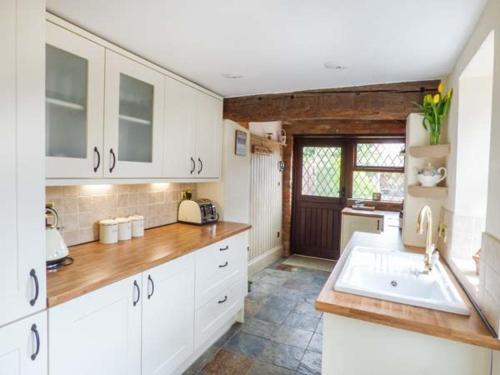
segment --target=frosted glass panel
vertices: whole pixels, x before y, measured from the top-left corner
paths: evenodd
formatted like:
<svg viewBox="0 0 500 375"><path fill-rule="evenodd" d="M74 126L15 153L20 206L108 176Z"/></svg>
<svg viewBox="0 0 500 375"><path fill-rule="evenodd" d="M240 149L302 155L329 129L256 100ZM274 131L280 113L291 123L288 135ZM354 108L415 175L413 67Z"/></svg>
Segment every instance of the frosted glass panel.
<svg viewBox="0 0 500 375"><path fill-rule="evenodd" d="M152 162L153 106L154 87L152 85L120 73L120 93L119 116L119 141L118 158L120 161L143 162Z"/></svg>
<svg viewBox="0 0 500 375"><path fill-rule="evenodd" d="M46 155L54 157L87 158L87 83L88 61L82 58L46 44Z"/></svg>

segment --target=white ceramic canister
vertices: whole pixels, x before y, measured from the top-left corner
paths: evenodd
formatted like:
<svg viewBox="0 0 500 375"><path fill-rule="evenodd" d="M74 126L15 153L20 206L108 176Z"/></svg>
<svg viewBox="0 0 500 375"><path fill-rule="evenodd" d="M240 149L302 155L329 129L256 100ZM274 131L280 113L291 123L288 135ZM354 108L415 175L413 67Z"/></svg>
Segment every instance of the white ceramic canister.
<svg viewBox="0 0 500 375"><path fill-rule="evenodd" d="M129 217L129 218L131 222L132 230L132 237L143 237L144 235L144 217L140 215L133 215Z"/></svg>
<svg viewBox="0 0 500 375"><path fill-rule="evenodd" d="M113 244L118 242L118 224L116 220L110 219L107 219L99 221L99 241L104 244Z"/></svg>
<svg viewBox="0 0 500 375"><path fill-rule="evenodd" d="M131 222L129 218L122 217L114 219L118 222L118 239L119 241L126 240L130 240L131 238Z"/></svg>

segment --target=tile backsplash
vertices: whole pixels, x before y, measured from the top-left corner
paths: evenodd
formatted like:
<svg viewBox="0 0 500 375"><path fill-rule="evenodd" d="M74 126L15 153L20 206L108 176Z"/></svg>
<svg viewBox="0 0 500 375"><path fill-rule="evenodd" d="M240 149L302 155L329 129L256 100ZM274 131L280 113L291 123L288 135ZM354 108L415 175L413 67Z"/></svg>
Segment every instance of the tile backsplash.
<svg viewBox="0 0 500 375"><path fill-rule="evenodd" d="M98 220L138 214L145 216L145 228L149 228L176 222L177 218L177 208L181 198L181 191L190 190L193 194L193 198L196 197L196 184L164 183L156 183L154 184L115 185L97 185L63 186L46 187L46 202L53 202L59 214L61 232L68 246L98 240Z"/></svg>

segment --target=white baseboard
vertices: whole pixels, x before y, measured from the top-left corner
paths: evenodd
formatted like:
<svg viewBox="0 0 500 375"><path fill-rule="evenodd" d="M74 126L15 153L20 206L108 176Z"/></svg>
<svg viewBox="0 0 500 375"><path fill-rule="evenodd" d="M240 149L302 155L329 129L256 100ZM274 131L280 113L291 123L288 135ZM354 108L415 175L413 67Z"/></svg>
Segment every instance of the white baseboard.
<svg viewBox="0 0 500 375"><path fill-rule="evenodd" d="M281 258L282 258L283 246L279 245L252 259L248 263L248 272L250 276L258 272L267 267Z"/></svg>

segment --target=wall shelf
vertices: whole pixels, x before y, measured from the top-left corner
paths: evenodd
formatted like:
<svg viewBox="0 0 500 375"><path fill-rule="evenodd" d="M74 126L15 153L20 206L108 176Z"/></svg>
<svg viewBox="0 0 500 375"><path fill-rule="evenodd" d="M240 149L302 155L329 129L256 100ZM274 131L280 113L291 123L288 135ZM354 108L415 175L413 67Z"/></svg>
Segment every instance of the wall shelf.
<svg viewBox="0 0 500 375"><path fill-rule="evenodd" d="M409 151L410 155L417 158L443 158L449 155L450 151L450 144L440 144L438 145L414 146L409 147Z"/></svg>
<svg viewBox="0 0 500 375"><path fill-rule="evenodd" d="M84 110L85 108L83 105L67 101L57 99L48 97L46 97L46 103L70 109L79 110Z"/></svg>
<svg viewBox="0 0 500 375"><path fill-rule="evenodd" d="M446 197L448 192L448 188L439 186L433 187L425 187L418 185L409 185L408 188L408 193L414 197L432 199L441 199Z"/></svg>
<svg viewBox="0 0 500 375"><path fill-rule="evenodd" d="M123 115L119 115L119 119L122 120L123 120L140 125L151 125L151 121L135 117Z"/></svg>
<svg viewBox="0 0 500 375"><path fill-rule="evenodd" d="M273 148L278 147L286 147L286 144L281 143L277 141L268 139L254 134L250 134L251 138L251 143L254 144L261 145L261 146Z"/></svg>

